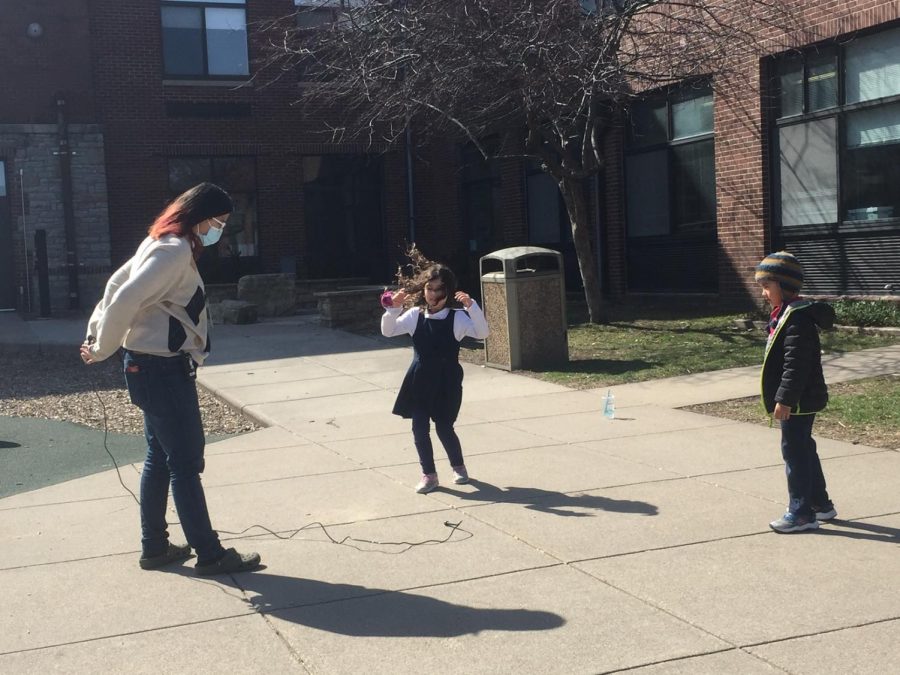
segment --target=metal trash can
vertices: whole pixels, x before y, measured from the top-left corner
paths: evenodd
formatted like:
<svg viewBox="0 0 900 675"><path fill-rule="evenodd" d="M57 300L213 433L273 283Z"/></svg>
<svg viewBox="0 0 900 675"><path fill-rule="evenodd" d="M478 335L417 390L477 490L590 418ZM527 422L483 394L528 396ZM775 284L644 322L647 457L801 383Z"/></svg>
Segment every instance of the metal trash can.
<svg viewBox="0 0 900 675"><path fill-rule="evenodd" d="M540 247L520 246L500 250L484 256L480 259L482 302L490 333L485 342L486 365L507 370L530 369L541 369L562 364L568 361L567 331L563 261L561 253Z"/></svg>

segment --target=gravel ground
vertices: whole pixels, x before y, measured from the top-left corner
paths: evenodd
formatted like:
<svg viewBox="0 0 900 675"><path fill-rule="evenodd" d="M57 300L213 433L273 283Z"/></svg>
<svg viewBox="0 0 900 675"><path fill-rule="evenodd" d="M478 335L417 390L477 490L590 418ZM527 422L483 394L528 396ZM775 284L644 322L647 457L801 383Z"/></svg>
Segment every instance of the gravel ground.
<svg viewBox="0 0 900 675"><path fill-rule="evenodd" d="M141 411L130 402L121 370L121 363L116 356L101 363L86 367L81 361L76 348L70 351L45 354L3 355L3 373L0 377L0 416L31 417L68 421L103 431L104 425L104 407L109 432L143 435L143 421ZM255 430L261 428L199 387L198 391L205 432L209 435L226 435Z"/></svg>

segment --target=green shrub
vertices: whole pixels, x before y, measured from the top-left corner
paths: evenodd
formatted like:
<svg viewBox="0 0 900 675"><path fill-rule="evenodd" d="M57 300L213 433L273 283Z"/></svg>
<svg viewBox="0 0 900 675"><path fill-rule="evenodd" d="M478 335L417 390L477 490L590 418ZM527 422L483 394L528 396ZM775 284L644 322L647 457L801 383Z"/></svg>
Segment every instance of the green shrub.
<svg viewBox="0 0 900 675"><path fill-rule="evenodd" d="M836 312L835 324L849 326L882 327L900 327L900 303L877 300L872 301L854 300L838 300L830 301ZM768 321L771 308L757 308L744 313L744 318L756 321Z"/></svg>
<svg viewBox="0 0 900 675"><path fill-rule="evenodd" d="M832 303L836 313L836 323L840 325L879 327L900 327L900 304L884 301L839 300Z"/></svg>

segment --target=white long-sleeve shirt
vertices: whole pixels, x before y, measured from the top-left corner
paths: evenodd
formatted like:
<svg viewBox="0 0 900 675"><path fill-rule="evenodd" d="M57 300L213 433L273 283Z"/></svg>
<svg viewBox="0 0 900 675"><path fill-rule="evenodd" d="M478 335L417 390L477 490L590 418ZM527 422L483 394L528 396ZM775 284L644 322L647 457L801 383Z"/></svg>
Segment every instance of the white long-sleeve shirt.
<svg viewBox="0 0 900 675"><path fill-rule="evenodd" d="M405 334L412 336L417 329L419 313L424 312L425 320L440 320L445 319L450 311L455 311L453 327L455 339L460 341L467 336L477 339L484 339L489 335L489 329L483 311L474 300L468 310L445 308L434 314L430 314L427 309L417 306L403 312L402 308L387 308L381 319L381 332L386 337L392 337Z"/></svg>

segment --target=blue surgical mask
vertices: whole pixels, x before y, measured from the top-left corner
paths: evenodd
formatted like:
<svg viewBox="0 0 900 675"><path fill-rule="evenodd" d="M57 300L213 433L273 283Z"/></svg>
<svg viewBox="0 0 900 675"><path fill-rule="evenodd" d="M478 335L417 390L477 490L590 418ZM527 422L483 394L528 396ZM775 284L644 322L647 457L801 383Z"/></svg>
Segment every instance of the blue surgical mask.
<svg viewBox="0 0 900 675"><path fill-rule="evenodd" d="M217 219L213 218L216 222L221 224L221 227L210 227L205 234L197 232L203 246L211 246L216 244L219 240L223 232L225 223L223 223Z"/></svg>

